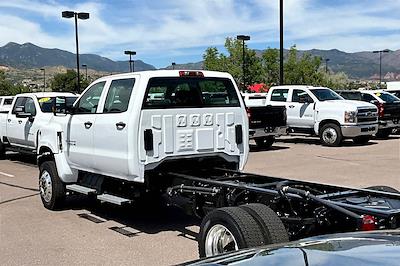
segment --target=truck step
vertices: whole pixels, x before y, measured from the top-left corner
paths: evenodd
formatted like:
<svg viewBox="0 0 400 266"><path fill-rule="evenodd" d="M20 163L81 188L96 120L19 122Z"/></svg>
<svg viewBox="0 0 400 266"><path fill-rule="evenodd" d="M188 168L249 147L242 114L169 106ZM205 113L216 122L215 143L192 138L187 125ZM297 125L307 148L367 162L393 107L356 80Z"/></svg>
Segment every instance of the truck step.
<svg viewBox="0 0 400 266"><path fill-rule="evenodd" d="M96 194L96 190L92 188L87 187L75 184L71 184L73 185L67 185L66 188L68 190L83 194L87 195Z"/></svg>
<svg viewBox="0 0 400 266"><path fill-rule="evenodd" d="M121 205L131 203L131 200L129 199L124 198L108 194L102 194L97 196L97 199L103 201L118 205Z"/></svg>

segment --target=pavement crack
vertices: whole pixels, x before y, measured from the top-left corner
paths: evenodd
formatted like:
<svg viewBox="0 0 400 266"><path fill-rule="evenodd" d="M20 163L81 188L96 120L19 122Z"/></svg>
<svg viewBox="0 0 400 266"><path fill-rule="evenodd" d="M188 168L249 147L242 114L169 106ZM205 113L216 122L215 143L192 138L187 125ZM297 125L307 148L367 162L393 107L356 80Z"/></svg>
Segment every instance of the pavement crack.
<svg viewBox="0 0 400 266"><path fill-rule="evenodd" d="M29 195L23 196L16 198L3 201L0 202L0 205L11 202L27 198L35 196L39 194L40 193L33 193L35 194L31 194Z"/></svg>
<svg viewBox="0 0 400 266"><path fill-rule="evenodd" d="M39 189L37 189L26 187L21 186L8 183L4 182L0 182L1 185L4 185L17 188L31 191L39 192Z"/></svg>

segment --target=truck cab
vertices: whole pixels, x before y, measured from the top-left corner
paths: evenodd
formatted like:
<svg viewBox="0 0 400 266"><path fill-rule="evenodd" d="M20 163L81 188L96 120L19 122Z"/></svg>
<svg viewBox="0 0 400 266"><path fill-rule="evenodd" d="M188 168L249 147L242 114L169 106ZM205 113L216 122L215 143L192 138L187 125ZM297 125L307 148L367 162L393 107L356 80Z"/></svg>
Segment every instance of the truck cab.
<svg viewBox="0 0 400 266"><path fill-rule="evenodd" d="M49 157L55 163L58 175L62 182L71 184L85 182L81 176L87 173L138 183L148 182L152 173L172 168L185 161L185 167L196 168L205 165L209 167L225 166L231 169L243 169L248 156L248 121L243 101L232 77L226 73L206 71L146 71L110 76L101 78L92 83L77 100L70 112L57 114L48 124L40 129L39 144L39 168Z"/></svg>
<svg viewBox="0 0 400 266"><path fill-rule="evenodd" d="M327 146L339 146L344 138L351 138L357 143L363 143L368 142L372 135L376 133L378 129L377 120L377 108L372 104L359 101L355 101L345 100L329 88L320 87L291 85L289 86L280 86L272 87L268 93L267 103L273 105L285 105L287 110L287 124L291 133L300 133L319 136L322 143Z"/></svg>

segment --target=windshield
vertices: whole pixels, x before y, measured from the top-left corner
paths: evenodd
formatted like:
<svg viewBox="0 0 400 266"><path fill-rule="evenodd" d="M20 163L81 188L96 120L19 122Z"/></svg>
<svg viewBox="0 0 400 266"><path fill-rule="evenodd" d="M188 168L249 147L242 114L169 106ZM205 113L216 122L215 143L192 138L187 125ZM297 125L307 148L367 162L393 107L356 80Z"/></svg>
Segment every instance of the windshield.
<svg viewBox="0 0 400 266"><path fill-rule="evenodd" d="M362 96L360 92L341 92L340 95L341 96L345 99L350 100L355 100L362 101Z"/></svg>
<svg viewBox="0 0 400 266"><path fill-rule="evenodd" d="M316 96L319 101L334 100L344 100L343 98L333 91L329 89L311 89L310 91Z"/></svg>
<svg viewBox="0 0 400 266"><path fill-rule="evenodd" d="M393 95L389 93L383 92L376 92L375 95L379 97L381 99L387 103L399 102L400 100L400 99Z"/></svg>
<svg viewBox="0 0 400 266"><path fill-rule="evenodd" d="M46 113L50 113L54 111L53 110L52 108L54 104L56 97L41 97L43 98L38 98L38 101L42 112ZM66 103L66 107L72 107L77 97L73 96L69 97L65 97ZM59 109L60 105L60 104L58 101L56 104L56 108Z"/></svg>

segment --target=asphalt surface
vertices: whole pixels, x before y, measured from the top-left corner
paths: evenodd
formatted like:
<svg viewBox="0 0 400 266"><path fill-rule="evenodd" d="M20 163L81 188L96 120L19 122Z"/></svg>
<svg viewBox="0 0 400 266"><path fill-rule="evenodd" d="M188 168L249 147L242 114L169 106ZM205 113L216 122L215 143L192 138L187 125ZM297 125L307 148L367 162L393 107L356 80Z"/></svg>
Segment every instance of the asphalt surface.
<svg viewBox="0 0 400 266"><path fill-rule="evenodd" d="M66 208L60 211L48 211L42 205L37 189L37 181L38 171L32 158L12 154L5 160L0 161L0 265L142 265L171 265L198 258L196 239L199 221L186 215L180 210L173 207L162 207L144 202L128 208L120 208L88 201L84 197L74 196L69 199ZM253 147L246 167L246 171L273 176L353 187L365 187L375 185L387 185L400 189L400 182L398 176L398 168L400 156L400 136L394 136L387 140L372 140L368 145L357 146L347 141L343 147L334 148L322 147L316 138L288 137L280 139L269 151L259 151Z"/></svg>

